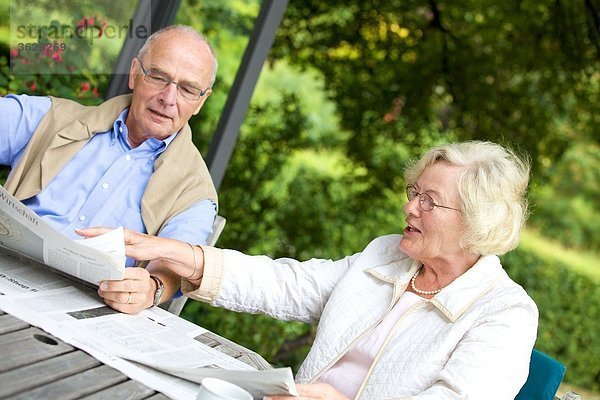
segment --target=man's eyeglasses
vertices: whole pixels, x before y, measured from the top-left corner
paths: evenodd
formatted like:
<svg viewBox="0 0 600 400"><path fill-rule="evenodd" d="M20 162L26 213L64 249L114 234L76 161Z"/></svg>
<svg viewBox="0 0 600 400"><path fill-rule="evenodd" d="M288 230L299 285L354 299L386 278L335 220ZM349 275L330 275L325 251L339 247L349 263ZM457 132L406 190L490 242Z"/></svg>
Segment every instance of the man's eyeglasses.
<svg viewBox="0 0 600 400"><path fill-rule="evenodd" d="M174 81L164 74L154 71L145 69L140 59L138 59L144 77L144 81L154 87L162 90L172 83L176 85L178 93L182 97L187 100L194 101L205 95L208 89L202 90L186 83L182 83Z"/></svg>
<svg viewBox="0 0 600 400"><path fill-rule="evenodd" d="M425 211L432 211L436 207L444 208L453 210L461 212L461 210L454 208L437 204L434 201L430 195L426 193L421 193L417 191L414 185L410 184L406 186L406 192L408 200L411 201L416 197L419 197L419 203L421 208Z"/></svg>

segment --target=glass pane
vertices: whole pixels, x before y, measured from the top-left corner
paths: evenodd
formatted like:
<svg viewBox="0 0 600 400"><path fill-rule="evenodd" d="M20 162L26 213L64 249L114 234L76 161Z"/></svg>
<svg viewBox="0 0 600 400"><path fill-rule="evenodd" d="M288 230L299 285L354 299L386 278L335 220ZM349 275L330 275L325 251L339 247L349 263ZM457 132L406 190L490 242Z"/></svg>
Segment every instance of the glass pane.
<svg viewBox="0 0 600 400"><path fill-rule="evenodd" d="M109 74L113 72L113 65L128 34L130 22L136 6L136 2L114 1L101 2L88 0L40 0L34 3L28 0L10 0L10 29L9 36L11 52L11 68L13 73L96 74ZM139 32L147 37L150 29L145 32Z"/></svg>
<svg viewBox="0 0 600 400"><path fill-rule="evenodd" d="M102 102L102 93L107 85L124 41L131 34L149 36L149 23L142 22L144 31L139 29L132 33L128 32L138 3L134 1L108 1L100 2L88 0L41 0L34 2L26 0L0 0L0 94L15 93L50 95L74 99L87 104L96 104Z"/></svg>
<svg viewBox="0 0 600 400"><path fill-rule="evenodd" d="M212 94L199 113L190 120L190 125L194 134L195 143L205 156L211 139L215 131L230 89L233 83L248 41L254 27L255 20L260 9L261 1L257 0L183 0L176 16L174 24L190 25L205 36L214 48L218 61L218 71Z"/></svg>

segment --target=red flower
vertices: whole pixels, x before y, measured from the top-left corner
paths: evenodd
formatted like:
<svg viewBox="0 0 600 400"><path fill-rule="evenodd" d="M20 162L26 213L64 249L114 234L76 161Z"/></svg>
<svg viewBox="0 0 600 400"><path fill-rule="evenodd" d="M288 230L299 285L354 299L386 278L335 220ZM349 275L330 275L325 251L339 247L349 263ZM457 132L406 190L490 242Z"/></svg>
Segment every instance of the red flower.
<svg viewBox="0 0 600 400"><path fill-rule="evenodd" d="M80 30L87 26L87 19L83 18L80 20L79 20L76 26L76 30Z"/></svg>
<svg viewBox="0 0 600 400"><path fill-rule="evenodd" d="M82 91L86 92L90 90L90 83L88 82L83 82L81 85L81 87Z"/></svg>
<svg viewBox="0 0 600 400"><path fill-rule="evenodd" d="M35 91L37 87L35 82L32 82L29 87L29 88L31 91Z"/></svg>
<svg viewBox="0 0 600 400"><path fill-rule="evenodd" d="M18 56L19 53L18 48L15 48L11 50L10 55L10 56L14 58Z"/></svg>

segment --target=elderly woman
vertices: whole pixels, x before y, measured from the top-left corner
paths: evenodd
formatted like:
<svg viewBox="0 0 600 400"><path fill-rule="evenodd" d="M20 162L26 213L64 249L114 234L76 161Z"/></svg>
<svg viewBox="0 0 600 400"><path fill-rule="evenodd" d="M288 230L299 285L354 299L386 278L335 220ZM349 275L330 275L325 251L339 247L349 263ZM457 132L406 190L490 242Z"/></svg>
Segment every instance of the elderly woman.
<svg viewBox="0 0 600 400"><path fill-rule="evenodd" d="M232 250L190 246L186 243L128 232L126 238L128 255L141 260L162 259L182 278L182 288L188 297L240 312L263 313L279 319L318 323L316 339L297 375L299 398L513 399L527 378L529 360L536 336L538 314L536 306L526 292L505 274L498 256L516 248L527 213L525 196L529 177L529 165L507 149L489 142L467 142L434 147L405 172L408 202L404 208L406 220L403 234L376 238L361 252L336 261L313 259L303 262L287 259L273 260L265 256L248 256ZM103 230L80 231L85 236L94 236Z"/></svg>

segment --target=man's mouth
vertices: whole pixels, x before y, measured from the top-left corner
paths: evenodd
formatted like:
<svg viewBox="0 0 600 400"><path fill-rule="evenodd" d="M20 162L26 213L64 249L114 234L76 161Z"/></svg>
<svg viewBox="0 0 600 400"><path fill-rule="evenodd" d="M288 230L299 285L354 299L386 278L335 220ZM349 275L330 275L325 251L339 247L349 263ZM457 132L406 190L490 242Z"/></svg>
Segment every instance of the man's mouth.
<svg viewBox="0 0 600 400"><path fill-rule="evenodd" d="M172 117L168 115L162 113L158 111L153 109L149 109L150 112L155 115L159 116L161 118L168 119L172 119Z"/></svg>

